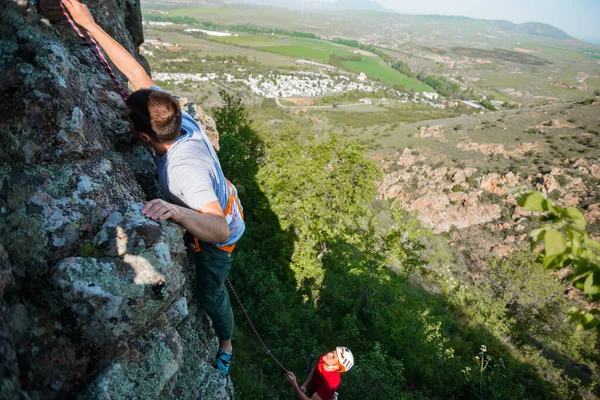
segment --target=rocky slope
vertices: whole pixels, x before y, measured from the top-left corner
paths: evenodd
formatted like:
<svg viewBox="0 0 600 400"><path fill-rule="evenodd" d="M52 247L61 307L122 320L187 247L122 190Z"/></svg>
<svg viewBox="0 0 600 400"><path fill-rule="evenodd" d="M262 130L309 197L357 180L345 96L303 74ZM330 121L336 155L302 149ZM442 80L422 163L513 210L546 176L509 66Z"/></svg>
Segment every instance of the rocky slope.
<svg viewBox="0 0 600 400"><path fill-rule="evenodd" d="M497 237L502 241L513 244L516 238L523 240L526 231L523 223L526 215L516 205L513 193L525 190L538 190L554 199L562 206L575 206L583 209L592 234L598 235L600 218L600 167L598 145L600 141L600 124L597 114L600 103L596 101L592 104L562 104L507 113L495 113L461 118L459 122L447 120L434 125L420 126L412 136L423 141L423 146L412 149L405 148L401 153L382 155L375 157L386 174L379 188L381 198L398 200L405 209L419 213L421 221L438 233L484 225L491 227L493 231L508 233Z"/></svg>
<svg viewBox="0 0 600 400"><path fill-rule="evenodd" d="M143 399L232 398L232 386L211 365L218 344L206 315L195 305L193 293L194 275L182 238L183 231L173 224L149 221L139 212L144 201L156 195L153 161L134 141L124 117L124 104L109 78L67 23L51 23L41 17L35 4L26 0L7 0L0 3L0 137L3 143L0 167L0 399L52 399L56 398L109 399L134 398ZM92 12L103 28L146 65L136 48L143 42L139 1L104 0L91 5Z"/></svg>

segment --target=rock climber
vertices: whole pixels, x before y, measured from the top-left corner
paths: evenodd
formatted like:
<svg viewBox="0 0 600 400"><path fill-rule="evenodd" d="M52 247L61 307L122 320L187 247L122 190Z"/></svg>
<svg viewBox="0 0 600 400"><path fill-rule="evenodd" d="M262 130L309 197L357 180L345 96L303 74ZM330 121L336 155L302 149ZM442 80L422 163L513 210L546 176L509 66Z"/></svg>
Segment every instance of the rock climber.
<svg viewBox="0 0 600 400"><path fill-rule="evenodd" d="M345 347L337 347L335 350L322 354L306 380L302 386L298 386L297 380L293 372L288 372L287 381L294 389L299 400L333 400L341 381L341 374L350 370L354 364L354 358L350 350Z"/></svg>
<svg viewBox="0 0 600 400"><path fill-rule="evenodd" d="M87 7L77 0L62 0L76 23L85 29L98 42L114 64L130 81L135 91L126 100L126 116L129 121L131 130L142 143L154 149L159 182L162 190L168 201L156 198L143 205L142 213L152 220L170 220L180 225L195 237L197 292L198 301L211 319L220 343L214 366L226 376L229 372L233 349L231 341L234 323L229 294L224 284L231 268L233 247L245 230L242 207L237 196L237 189L224 177L216 153L204 131L192 117L181 109L176 99L159 88L134 57L96 23Z"/></svg>

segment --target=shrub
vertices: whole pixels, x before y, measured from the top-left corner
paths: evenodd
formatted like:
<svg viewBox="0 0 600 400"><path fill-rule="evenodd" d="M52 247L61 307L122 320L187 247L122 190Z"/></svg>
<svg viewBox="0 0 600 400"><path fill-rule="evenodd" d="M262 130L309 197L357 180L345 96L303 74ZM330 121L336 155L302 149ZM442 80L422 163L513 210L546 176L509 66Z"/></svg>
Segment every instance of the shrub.
<svg viewBox="0 0 600 400"><path fill-rule="evenodd" d="M539 259L546 268L557 269L568 267L573 268L573 273L569 275L568 279L589 298L597 298L600 293L600 280L597 275L600 275L600 243L589 238L586 228L586 221L582 212L573 207L561 208L538 192L534 192L522 196L519 200L519 205L528 211L541 212L545 213L543 218L544 224L539 228L530 233L532 247L543 244L543 249L539 254ZM600 324L598 320L599 310L593 309L588 312L577 307L573 307L569 312L570 318L573 322L577 322L578 329L582 330L595 328L600 330Z"/></svg>

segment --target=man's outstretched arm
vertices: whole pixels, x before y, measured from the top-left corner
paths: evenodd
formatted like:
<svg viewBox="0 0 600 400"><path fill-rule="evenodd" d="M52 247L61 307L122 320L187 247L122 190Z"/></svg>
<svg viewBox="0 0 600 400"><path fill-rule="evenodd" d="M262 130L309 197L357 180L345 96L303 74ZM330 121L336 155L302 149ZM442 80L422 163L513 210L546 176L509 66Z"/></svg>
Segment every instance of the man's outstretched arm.
<svg viewBox="0 0 600 400"><path fill-rule="evenodd" d="M77 0L64 0L64 3L75 22L88 31L90 35L94 37L118 69L129 79L133 86L134 90L145 89L155 86L154 82L135 58L124 48L101 28L94 20L86 5L82 4Z"/></svg>

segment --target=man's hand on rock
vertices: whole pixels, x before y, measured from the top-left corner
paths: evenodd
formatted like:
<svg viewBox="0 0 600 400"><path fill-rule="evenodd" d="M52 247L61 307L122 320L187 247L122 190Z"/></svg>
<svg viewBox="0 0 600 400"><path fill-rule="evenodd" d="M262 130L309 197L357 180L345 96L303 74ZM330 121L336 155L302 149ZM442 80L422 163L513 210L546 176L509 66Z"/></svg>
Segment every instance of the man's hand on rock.
<svg viewBox="0 0 600 400"><path fill-rule="evenodd" d="M179 206L169 203L161 199L155 199L145 204L141 211L147 217L153 220L165 220L169 219L174 222L178 222L181 216L181 211Z"/></svg>
<svg viewBox="0 0 600 400"><path fill-rule="evenodd" d="M95 24L94 20L87 6L83 4L77 0L62 0L67 9L76 23L81 26L87 30Z"/></svg>

